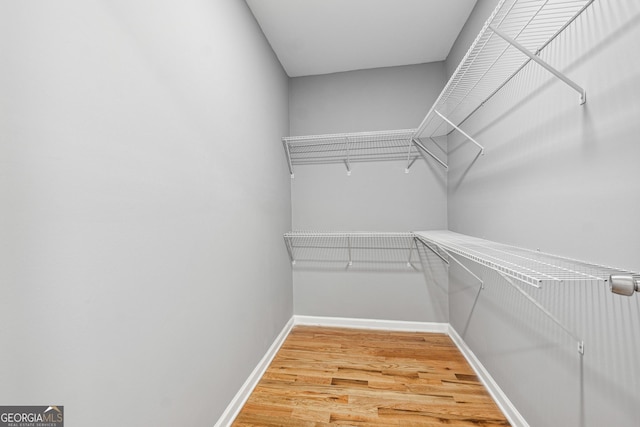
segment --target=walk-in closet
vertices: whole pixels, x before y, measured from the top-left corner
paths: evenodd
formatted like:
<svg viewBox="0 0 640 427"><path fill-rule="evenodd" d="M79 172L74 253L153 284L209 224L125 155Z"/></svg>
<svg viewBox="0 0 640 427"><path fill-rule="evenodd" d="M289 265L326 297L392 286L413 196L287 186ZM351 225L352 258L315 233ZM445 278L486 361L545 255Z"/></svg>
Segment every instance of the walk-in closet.
<svg viewBox="0 0 640 427"><path fill-rule="evenodd" d="M4 1L0 1L0 241L0 425L19 425L31 410L60 417L51 426L136 426L431 426L632 427L640 425L640 182L637 170L640 128L640 2L632 0L117 0Z"/></svg>

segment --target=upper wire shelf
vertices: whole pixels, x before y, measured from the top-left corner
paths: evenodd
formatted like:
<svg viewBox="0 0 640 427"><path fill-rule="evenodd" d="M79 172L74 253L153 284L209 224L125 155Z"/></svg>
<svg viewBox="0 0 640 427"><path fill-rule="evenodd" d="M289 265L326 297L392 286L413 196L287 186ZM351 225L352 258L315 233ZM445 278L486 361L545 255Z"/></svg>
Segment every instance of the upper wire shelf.
<svg viewBox="0 0 640 427"><path fill-rule="evenodd" d="M484 148L458 127L532 60L545 68L580 93L580 102L584 103L586 99L585 91L561 73L539 58L538 54L589 6L595 0L501 0L486 23L443 90L414 134L415 138L443 136L457 129L482 149Z"/></svg>
<svg viewBox="0 0 640 427"><path fill-rule="evenodd" d="M300 165L341 163L345 165L349 174L352 162L407 160L407 169L420 156L419 149L434 157L419 141L414 140L413 136L417 129L404 129L381 131L286 137L281 138L283 143L290 173L294 175L293 166ZM436 158L442 165L446 166L443 162Z"/></svg>
<svg viewBox="0 0 640 427"><path fill-rule="evenodd" d="M440 253L457 255L495 270L507 276L537 287L547 283L574 282L601 282L606 283L610 281L610 276L618 277L623 276L627 277L640 278L639 274L611 267L603 266L545 253L498 243L444 230L415 232L415 236L432 249Z"/></svg>

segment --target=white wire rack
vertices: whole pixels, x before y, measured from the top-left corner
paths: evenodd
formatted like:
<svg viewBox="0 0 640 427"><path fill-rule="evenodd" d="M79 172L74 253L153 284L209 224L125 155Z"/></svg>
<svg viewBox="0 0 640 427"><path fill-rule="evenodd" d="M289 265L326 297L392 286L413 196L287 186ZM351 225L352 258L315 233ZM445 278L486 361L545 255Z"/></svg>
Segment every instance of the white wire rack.
<svg viewBox="0 0 640 427"><path fill-rule="evenodd" d="M552 41L595 0L501 0L432 107L414 134L415 138L443 136L457 129L483 150L482 146L458 127L531 61L538 63L580 93L580 102L584 103L586 99L585 91L579 86L538 57L538 53Z"/></svg>
<svg viewBox="0 0 640 427"><path fill-rule="evenodd" d="M293 231L285 234L284 239L292 264L296 265L302 262L331 264L335 263L349 267L359 264L373 264L418 269L414 262L420 261L415 245L415 236L411 233L379 232L301 232Z"/></svg>
<svg viewBox="0 0 640 427"><path fill-rule="evenodd" d="M288 137L281 138L283 143L290 173L293 177L294 173L293 166L298 165L342 163L346 166L348 174L351 170L351 162L403 160L408 161L407 168L420 156L418 149L428 151L420 142L412 139L417 129L331 134ZM431 156L435 157L432 153L428 152Z"/></svg>
<svg viewBox="0 0 640 427"><path fill-rule="evenodd" d="M463 257L490 268L504 275L528 284L539 287L546 283L573 282L599 282L608 283L610 275L626 275L638 278L639 274L615 268L603 266L522 248L502 244L444 230L415 232L415 236L433 250L437 251L441 255L451 255Z"/></svg>

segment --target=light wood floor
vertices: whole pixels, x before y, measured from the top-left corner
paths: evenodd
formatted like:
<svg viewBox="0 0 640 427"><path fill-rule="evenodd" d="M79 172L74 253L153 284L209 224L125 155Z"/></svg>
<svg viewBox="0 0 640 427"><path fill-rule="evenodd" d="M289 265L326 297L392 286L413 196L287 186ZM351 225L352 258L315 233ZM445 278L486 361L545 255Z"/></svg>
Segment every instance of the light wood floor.
<svg viewBox="0 0 640 427"><path fill-rule="evenodd" d="M233 426L329 426L333 425L372 426L510 426L449 336L441 334L395 332L299 326L294 328L236 419Z"/></svg>

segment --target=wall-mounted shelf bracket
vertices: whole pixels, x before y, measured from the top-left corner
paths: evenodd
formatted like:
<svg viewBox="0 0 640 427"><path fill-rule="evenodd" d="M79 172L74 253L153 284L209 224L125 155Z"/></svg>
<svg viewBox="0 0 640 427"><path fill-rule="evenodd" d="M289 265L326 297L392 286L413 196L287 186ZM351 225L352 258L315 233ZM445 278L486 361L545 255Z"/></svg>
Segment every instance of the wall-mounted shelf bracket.
<svg viewBox="0 0 640 427"><path fill-rule="evenodd" d="M419 157L414 157L412 158L408 158L407 161L407 166L405 169L405 173L407 173L408 174L411 167Z"/></svg>
<svg viewBox="0 0 640 427"><path fill-rule="evenodd" d="M287 161L288 168L290 173L290 176L293 180L294 176L293 168L289 146L284 140L283 142L283 146L284 148Z"/></svg>
<svg viewBox="0 0 640 427"><path fill-rule="evenodd" d="M407 146L407 165L405 169L405 173L408 174L411 167L415 162L418 158L418 156L416 156L412 157L412 150L413 152L414 145L413 141L410 139Z"/></svg>
<svg viewBox="0 0 640 427"><path fill-rule="evenodd" d="M462 263L454 256L450 254L450 253L443 249L443 250L449 257L451 259L454 261L469 274L479 281L481 285L481 289L484 289L484 281L478 276L474 273Z"/></svg>
<svg viewBox="0 0 640 427"><path fill-rule="evenodd" d="M350 156L349 145L349 138L346 138L345 144L345 148L346 154L345 164L347 171L347 176L350 176L351 174Z"/></svg>
<svg viewBox="0 0 640 427"><path fill-rule="evenodd" d="M439 249L447 255L449 259L454 261L470 275L476 279L481 285L481 289L484 289L484 281L478 276L474 273L449 252L440 246ZM424 240L417 236L415 239L419 241L436 255L448 266L450 265L450 262L442 256L439 252L434 249Z"/></svg>
<svg viewBox="0 0 640 427"><path fill-rule="evenodd" d="M441 118L455 129L472 142L480 148L480 154L483 155L484 153L484 147L480 144L473 138L456 125L451 121L448 119L438 111L434 110L435 113Z"/></svg>
<svg viewBox="0 0 640 427"><path fill-rule="evenodd" d="M445 258L437 251L430 246L427 241L426 241L418 236L415 236L416 240L419 241L433 253L439 258L448 266L450 265L449 261Z"/></svg>
<svg viewBox="0 0 640 427"><path fill-rule="evenodd" d="M516 290L535 306L537 308L570 336L577 341L577 346L578 352L582 355L584 355L584 341L576 334L566 326L535 299L521 288L514 283L510 278L498 270L497 272L510 286Z"/></svg>
<svg viewBox="0 0 640 427"><path fill-rule="evenodd" d="M448 165L440 159L423 145L417 138L412 138L411 140L413 144L425 153L427 154L440 164L442 166L446 169L448 169Z"/></svg>
<svg viewBox="0 0 640 427"><path fill-rule="evenodd" d="M288 254L291 264L293 265L297 264L293 254L293 251L290 237L284 234L284 238L285 244Z"/></svg>
<svg viewBox="0 0 640 427"><path fill-rule="evenodd" d="M586 91L580 86L570 79L564 74L553 67L543 60L535 53L530 52L529 50L512 38L510 37L502 31L490 25L488 28L501 38L534 61L575 90L580 94L579 102L582 106L586 101Z"/></svg>

